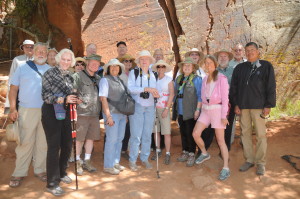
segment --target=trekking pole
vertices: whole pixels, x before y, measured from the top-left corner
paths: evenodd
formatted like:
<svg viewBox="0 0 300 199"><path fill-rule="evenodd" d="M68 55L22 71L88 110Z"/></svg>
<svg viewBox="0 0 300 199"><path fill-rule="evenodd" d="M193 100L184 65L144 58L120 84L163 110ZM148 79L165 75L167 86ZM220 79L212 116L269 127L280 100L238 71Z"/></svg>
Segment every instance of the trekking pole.
<svg viewBox="0 0 300 199"><path fill-rule="evenodd" d="M155 119L155 141L156 145L155 143L156 147L156 161L157 173L156 171L157 175L157 178L160 178L159 172L158 157L158 142L157 144L158 140L157 123L156 112L156 108L157 98L154 98L154 102L155 116L154 115Z"/></svg>
<svg viewBox="0 0 300 199"><path fill-rule="evenodd" d="M76 151L76 125L77 117L76 104L70 104L70 116L71 120L72 134L72 138L74 154L75 169L76 183L76 190L78 190L78 181L77 168Z"/></svg>

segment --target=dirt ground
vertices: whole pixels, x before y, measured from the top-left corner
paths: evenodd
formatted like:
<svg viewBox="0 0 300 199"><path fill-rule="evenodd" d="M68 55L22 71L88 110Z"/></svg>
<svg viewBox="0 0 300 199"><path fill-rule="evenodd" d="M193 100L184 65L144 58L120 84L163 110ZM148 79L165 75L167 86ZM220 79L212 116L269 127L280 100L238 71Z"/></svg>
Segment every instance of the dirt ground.
<svg viewBox="0 0 300 199"><path fill-rule="evenodd" d="M131 172L128 168L128 163L125 159L121 159L121 164L127 167L127 169L116 176L103 173L103 139L104 129L101 127L101 141L95 143L94 151L92 155L92 160L98 171L92 174L85 172L83 176L78 177L79 189L75 191L75 186L74 163L71 163L67 174L73 179L73 183L69 185L65 184L61 184L66 193L62 198L82 198L86 199L99 198L109 199L114 198L126 199L133 198L152 198L156 199L173 198L189 199L210 198L245 198L249 199L258 198L286 199L295 198L300 198L300 173L284 160L280 157L283 155L291 155L300 156L300 117L289 117L274 121L267 122L268 129L267 133L268 139L268 146L266 172L265 176L259 178L255 173L255 167L246 172L242 173L238 171L239 166L244 163L243 150L238 137L240 130L238 125L237 127L236 138L231 148L229 165L231 172L231 177L222 183L217 179L219 172L222 167L222 160L218 157L219 150L215 140L209 150L212 156L210 160L196 166L190 168L186 167L184 163L176 162L176 159L180 153L181 149L179 132L176 123L172 123L172 132L171 165L163 165L163 158L159 158L159 168L160 178L157 179L155 161L152 161L154 167L153 170L146 170L143 166L136 172ZM17 188L9 188L8 183L15 166L15 155L14 151L16 144L11 142L7 142L5 136L5 130L0 130L0 199L13 198L40 198L42 199L55 197L45 191L46 184L38 180L33 174L32 166L30 166L28 176L23 181L21 186ZM3 102L0 105L0 128L6 118L3 114ZM292 160L300 169L300 160L293 158ZM1 75L7 75L7 70L1 67L0 72ZM141 165L139 161L137 165ZM255 142L255 135L253 139Z"/></svg>

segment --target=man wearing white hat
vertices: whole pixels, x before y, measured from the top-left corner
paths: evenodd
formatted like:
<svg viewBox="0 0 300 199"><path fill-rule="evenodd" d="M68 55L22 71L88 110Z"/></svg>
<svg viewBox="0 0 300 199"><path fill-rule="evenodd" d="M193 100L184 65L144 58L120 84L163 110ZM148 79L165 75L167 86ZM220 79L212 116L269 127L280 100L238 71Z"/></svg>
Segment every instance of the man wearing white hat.
<svg viewBox="0 0 300 199"><path fill-rule="evenodd" d="M139 54L135 61L138 65L138 68L130 71L128 82L128 89L130 90L131 94L135 101L135 113L129 116L131 137L129 141L130 145L129 161L129 165L132 171L137 171L137 167L136 162L140 149L140 159L147 169L152 169L152 165L148 161L150 153L151 138L152 130L154 122L155 115L154 114L154 98L160 98L159 93L156 88L156 79L153 72L149 66L155 62L155 59L151 55L149 51L143 49ZM136 77L135 72L136 71L138 72Z"/></svg>
<svg viewBox="0 0 300 199"><path fill-rule="evenodd" d="M11 79L14 73L18 67L24 64L25 64L25 62L29 60L33 60L33 54L34 42L31 40L24 40L24 42L20 45L20 49L24 52L24 54L18 56L13 59L12 64L10 70L8 83L8 87L6 99L4 113L8 113L9 111L10 104L9 103L8 96L10 84Z"/></svg>

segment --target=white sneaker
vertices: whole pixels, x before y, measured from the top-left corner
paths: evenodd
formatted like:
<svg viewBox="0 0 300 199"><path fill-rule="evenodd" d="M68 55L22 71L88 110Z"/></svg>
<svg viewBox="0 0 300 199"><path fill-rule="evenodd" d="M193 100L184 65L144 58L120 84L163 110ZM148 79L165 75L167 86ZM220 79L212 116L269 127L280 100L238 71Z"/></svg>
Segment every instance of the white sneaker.
<svg viewBox="0 0 300 199"><path fill-rule="evenodd" d="M138 168L135 162L130 162L129 160L129 166L132 171L137 171L138 169Z"/></svg>
<svg viewBox="0 0 300 199"><path fill-rule="evenodd" d="M121 171L125 170L125 167L119 164L115 164L114 167L116 169L117 169Z"/></svg>
<svg viewBox="0 0 300 199"><path fill-rule="evenodd" d="M120 172L120 170L113 168L104 168L104 172L114 175L118 175Z"/></svg>

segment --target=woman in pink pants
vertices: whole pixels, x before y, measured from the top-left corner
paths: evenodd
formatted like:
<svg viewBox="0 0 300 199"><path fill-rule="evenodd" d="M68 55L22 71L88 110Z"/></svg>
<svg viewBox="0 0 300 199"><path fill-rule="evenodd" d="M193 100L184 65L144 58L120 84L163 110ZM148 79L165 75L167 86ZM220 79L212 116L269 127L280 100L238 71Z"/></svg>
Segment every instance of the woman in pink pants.
<svg viewBox="0 0 300 199"><path fill-rule="evenodd" d="M202 131L206 128L211 124L211 127L215 129L215 132L218 144L221 150L221 152L224 162L224 166L220 173L219 178L221 180L226 180L230 175L230 171L228 167L228 149L225 143L224 134L224 130L228 122L227 118L228 106L229 98L228 100L229 87L227 77L217 71L217 63L216 58L208 54L205 58L205 69L208 75L203 79L201 91L202 103L201 114L194 128L193 132L193 136L196 143L199 147L201 149L202 153L195 161L196 164L200 164L206 160L210 159L210 155L206 151L203 140L201 137Z"/></svg>

